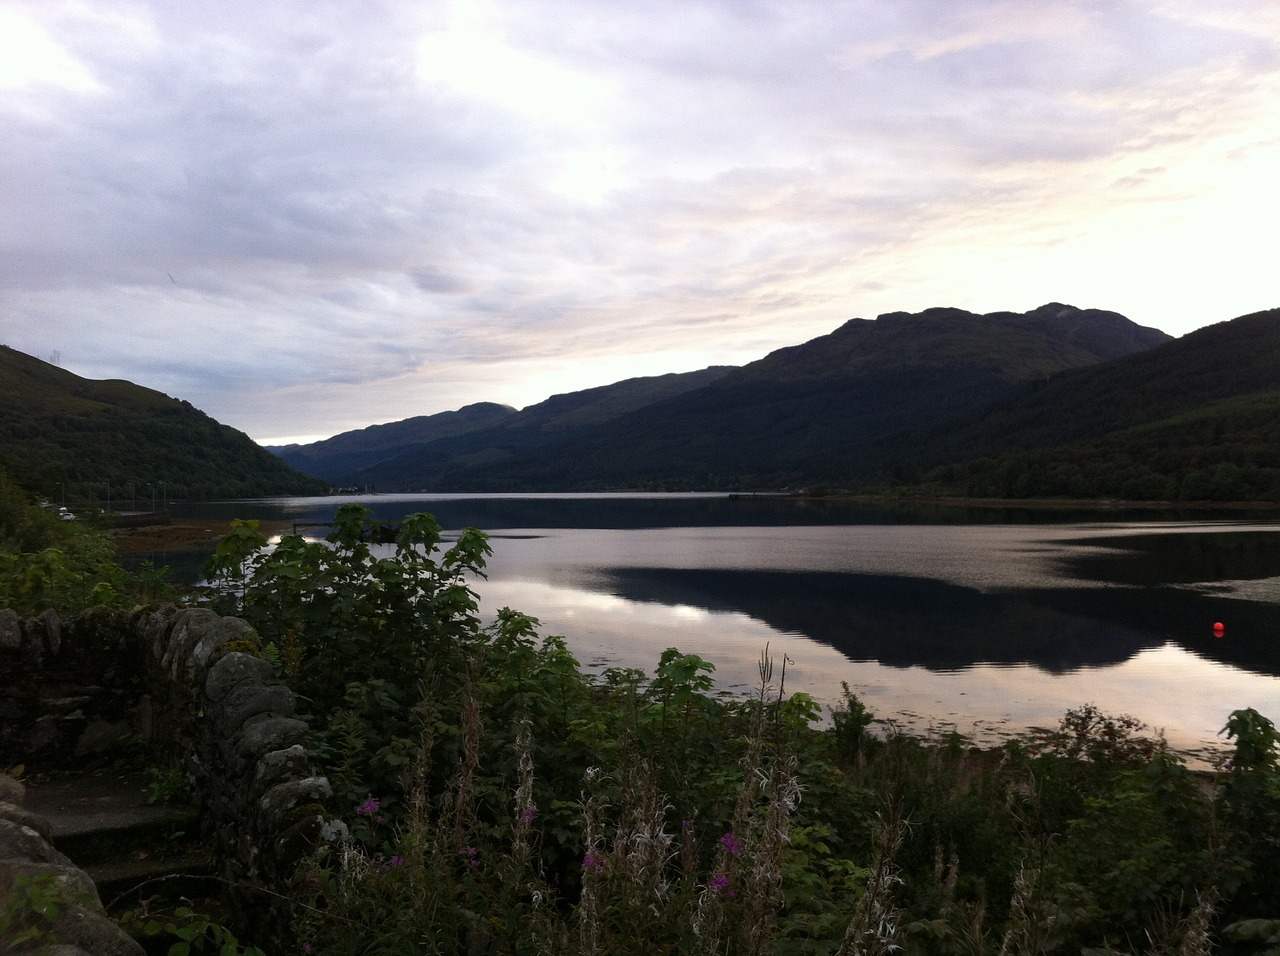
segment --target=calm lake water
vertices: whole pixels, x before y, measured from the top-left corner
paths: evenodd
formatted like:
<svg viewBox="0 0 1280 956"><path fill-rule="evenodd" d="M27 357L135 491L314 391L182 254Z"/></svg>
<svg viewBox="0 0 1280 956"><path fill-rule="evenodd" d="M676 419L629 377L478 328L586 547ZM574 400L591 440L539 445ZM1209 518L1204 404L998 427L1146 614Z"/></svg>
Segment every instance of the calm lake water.
<svg viewBox="0 0 1280 956"><path fill-rule="evenodd" d="M419 510L434 513L447 530L475 526L491 533L489 579L476 583L484 614L507 605L541 619L544 634L561 634L587 667L632 666L651 672L663 649L674 646L711 660L724 690L748 693L757 682L757 664L766 647L775 661L775 684L786 660L786 687L834 705L845 681L879 717L911 732L958 732L986 744L1033 726L1054 726L1067 709L1091 702L1111 713L1128 713L1165 732L1173 747L1195 759L1224 744L1218 734L1231 710L1250 706L1280 721L1280 520L1130 514L939 508L873 508L847 502L692 495L387 496L270 499L186 506L192 516L291 519L305 535L320 537L339 504L357 500L388 521Z"/></svg>

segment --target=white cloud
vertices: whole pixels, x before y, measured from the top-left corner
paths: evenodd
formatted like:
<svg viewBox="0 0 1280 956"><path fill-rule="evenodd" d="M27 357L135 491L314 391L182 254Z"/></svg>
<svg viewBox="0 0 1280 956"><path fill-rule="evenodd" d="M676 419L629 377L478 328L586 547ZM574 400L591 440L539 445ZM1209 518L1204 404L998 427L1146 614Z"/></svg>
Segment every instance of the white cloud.
<svg viewBox="0 0 1280 956"><path fill-rule="evenodd" d="M59 348L69 369L99 377L124 377L176 394L256 436L326 433L490 399L518 404L628 376L746 361L829 330L851 316L945 304L978 309L1029 308L1053 299L1115 309L1174 333L1271 305L1261 230L1280 206L1272 173L1280 156L1280 16L1267 0L1211 10L1189 0L1067 4L1002 0L853 0L831 3L648 0L606 7L580 0L179 5L133 0L105 7L76 2L9 3L0 18L17 24L26 59L0 61L0 203L0 339L38 356Z"/></svg>

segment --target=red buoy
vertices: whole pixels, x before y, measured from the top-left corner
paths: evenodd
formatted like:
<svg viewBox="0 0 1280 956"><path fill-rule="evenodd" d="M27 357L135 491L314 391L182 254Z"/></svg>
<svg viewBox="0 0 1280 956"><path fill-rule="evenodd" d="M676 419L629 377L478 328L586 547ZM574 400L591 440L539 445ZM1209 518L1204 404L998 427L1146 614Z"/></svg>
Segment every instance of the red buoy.
<svg viewBox="0 0 1280 956"><path fill-rule="evenodd" d="M1220 638L1224 636L1225 630L1224 624L1221 622L1215 622L1213 626L1213 631L1215 636Z"/></svg>

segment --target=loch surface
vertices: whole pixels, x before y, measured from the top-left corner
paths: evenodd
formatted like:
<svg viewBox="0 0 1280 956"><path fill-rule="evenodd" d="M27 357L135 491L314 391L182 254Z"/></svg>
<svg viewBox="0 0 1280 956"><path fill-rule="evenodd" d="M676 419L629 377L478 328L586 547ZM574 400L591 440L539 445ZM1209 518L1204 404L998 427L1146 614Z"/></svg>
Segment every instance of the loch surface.
<svg viewBox="0 0 1280 956"><path fill-rule="evenodd" d="M320 537L339 504L357 501L388 522L417 511L433 512L447 531L476 526L492 535L488 578L475 583L486 616L506 605L539 618L544 633L564 635L577 657L590 669L627 665L651 672L663 649L674 646L712 661L721 689L750 693L766 646L778 681L785 660L787 692L805 691L828 705L839 703L844 682L881 718L911 732L960 733L986 744L1034 726L1054 726L1065 710L1088 702L1162 729L1177 750L1195 757L1224 744L1218 733L1232 709L1251 707L1280 720L1280 523L1266 512L1251 515L937 507L876 507L844 501L713 495L386 496L276 499L189 505L190 514L294 521L304 535Z"/></svg>

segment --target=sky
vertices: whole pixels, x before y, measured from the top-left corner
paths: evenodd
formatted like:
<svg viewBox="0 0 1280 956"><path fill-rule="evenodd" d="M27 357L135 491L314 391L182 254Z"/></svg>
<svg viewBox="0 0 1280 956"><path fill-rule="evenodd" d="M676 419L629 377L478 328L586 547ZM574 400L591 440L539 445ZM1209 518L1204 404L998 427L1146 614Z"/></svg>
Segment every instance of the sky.
<svg viewBox="0 0 1280 956"><path fill-rule="evenodd" d="M1113 310L1174 335L1279 304L1276 225L1280 220L1280 4L1273 0L888 0L360 0L0 0L0 342L91 379L123 378L182 399L265 444L310 441L352 429L492 400L522 408L554 395L640 376L746 363L859 318L946 305L978 312L1028 310L1050 301Z"/></svg>

